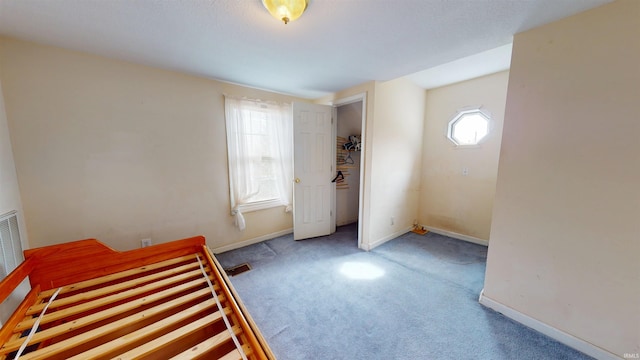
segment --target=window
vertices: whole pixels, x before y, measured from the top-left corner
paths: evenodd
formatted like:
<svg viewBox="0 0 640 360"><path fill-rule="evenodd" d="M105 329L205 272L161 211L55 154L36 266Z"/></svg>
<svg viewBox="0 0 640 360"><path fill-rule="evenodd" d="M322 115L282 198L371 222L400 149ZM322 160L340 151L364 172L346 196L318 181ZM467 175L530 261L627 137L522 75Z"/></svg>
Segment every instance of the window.
<svg viewBox="0 0 640 360"><path fill-rule="evenodd" d="M478 108L476 108L469 110L460 110L449 123L448 128L448 138L455 144L459 146L478 145L489 133L490 118L489 114Z"/></svg>
<svg viewBox="0 0 640 360"><path fill-rule="evenodd" d="M291 210L292 177L292 143L293 139L292 128L291 105L225 97L225 103L230 189L231 211L236 219L236 225L243 230L245 226L243 212L259 210L284 205L287 212Z"/></svg>

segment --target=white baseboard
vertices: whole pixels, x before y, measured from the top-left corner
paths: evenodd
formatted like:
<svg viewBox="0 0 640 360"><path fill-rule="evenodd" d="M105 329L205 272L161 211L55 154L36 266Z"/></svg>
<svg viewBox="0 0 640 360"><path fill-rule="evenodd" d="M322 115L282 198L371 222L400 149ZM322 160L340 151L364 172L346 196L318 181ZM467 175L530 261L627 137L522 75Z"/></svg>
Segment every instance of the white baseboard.
<svg viewBox="0 0 640 360"><path fill-rule="evenodd" d="M354 218L354 219L345 220L337 221L336 226L342 226L347 225L358 222L358 218Z"/></svg>
<svg viewBox="0 0 640 360"><path fill-rule="evenodd" d="M393 233L387 236L368 244L364 250L369 251L380 245L384 244L384 243L402 235L410 231L414 228L413 227L409 227Z"/></svg>
<svg viewBox="0 0 640 360"><path fill-rule="evenodd" d="M289 234L293 232L293 228L283 230L258 237L246 240L212 249L213 254L218 254L224 252L236 249L250 245L281 236Z"/></svg>
<svg viewBox="0 0 640 360"><path fill-rule="evenodd" d="M488 246L489 242L486 240L474 237L445 230L440 229L428 226L422 226L431 232L442 235L461 240L481 245Z"/></svg>
<svg viewBox="0 0 640 360"><path fill-rule="evenodd" d="M597 346L533 318L505 305L485 296L483 288L480 295L479 301L482 305L498 312L509 318L537 331L581 352L600 360L620 360L621 358L614 354Z"/></svg>

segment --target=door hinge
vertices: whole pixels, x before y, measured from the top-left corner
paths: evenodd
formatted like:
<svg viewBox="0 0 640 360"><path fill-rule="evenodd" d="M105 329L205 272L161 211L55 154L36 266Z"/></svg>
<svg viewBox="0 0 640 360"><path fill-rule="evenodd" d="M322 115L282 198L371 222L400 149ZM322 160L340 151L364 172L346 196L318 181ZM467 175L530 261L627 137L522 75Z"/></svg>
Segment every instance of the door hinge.
<svg viewBox="0 0 640 360"><path fill-rule="evenodd" d="M334 122L334 118L332 116L331 118L331 124L335 123Z"/></svg>

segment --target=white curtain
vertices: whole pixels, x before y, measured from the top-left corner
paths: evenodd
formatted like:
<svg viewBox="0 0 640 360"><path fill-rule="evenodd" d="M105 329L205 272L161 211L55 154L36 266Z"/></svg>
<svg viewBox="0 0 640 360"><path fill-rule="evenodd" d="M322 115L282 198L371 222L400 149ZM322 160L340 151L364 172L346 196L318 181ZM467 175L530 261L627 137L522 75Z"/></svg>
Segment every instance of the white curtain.
<svg viewBox="0 0 640 360"><path fill-rule="evenodd" d="M241 230L245 230L246 224L242 212L263 209L279 205L285 206L285 211L291 211L292 197L293 160L292 147L293 137L292 124L291 105L234 98L225 96L225 105L230 188L231 213L235 218L235 224ZM255 170L252 166L252 160L256 160L255 146L245 134L251 133L251 117L257 114L265 117L265 126L262 130L266 133L267 143L275 161L271 164L274 168L277 198L268 201L252 202L251 200L260 190L260 184L255 181L256 177Z"/></svg>
<svg viewBox="0 0 640 360"><path fill-rule="evenodd" d="M285 104L279 107L278 112L278 117L280 121L276 121L275 136L280 161L278 163L279 171L277 172L278 188L281 204L285 206L285 212L290 212L292 209L292 203L293 163L293 128L292 109L291 104Z"/></svg>

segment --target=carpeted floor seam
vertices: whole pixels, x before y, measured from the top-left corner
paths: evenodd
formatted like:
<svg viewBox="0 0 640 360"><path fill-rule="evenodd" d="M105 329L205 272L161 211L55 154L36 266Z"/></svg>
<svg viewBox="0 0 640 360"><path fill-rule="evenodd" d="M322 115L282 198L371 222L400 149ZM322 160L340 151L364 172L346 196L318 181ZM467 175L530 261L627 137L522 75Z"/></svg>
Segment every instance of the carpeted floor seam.
<svg viewBox="0 0 640 360"><path fill-rule="evenodd" d="M475 295L480 296L475 291L455 282L438 275L437 273L425 271L422 271L422 269L405 264L390 257L385 256L382 254L374 253L372 252L373 255L378 256L384 259L400 266L412 272L427 276L435 280L443 282L454 286L466 292L471 295Z"/></svg>

